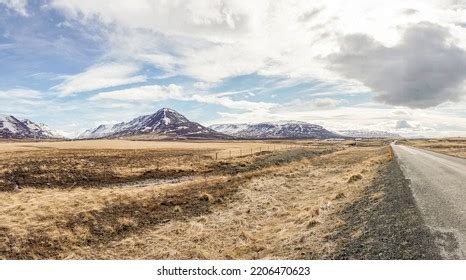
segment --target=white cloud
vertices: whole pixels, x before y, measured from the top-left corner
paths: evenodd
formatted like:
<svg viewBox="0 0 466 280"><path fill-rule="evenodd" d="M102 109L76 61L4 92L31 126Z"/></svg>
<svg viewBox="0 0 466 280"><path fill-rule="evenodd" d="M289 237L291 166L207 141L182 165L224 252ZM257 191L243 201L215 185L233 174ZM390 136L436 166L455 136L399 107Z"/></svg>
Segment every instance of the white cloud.
<svg viewBox="0 0 466 280"><path fill-rule="evenodd" d="M52 112L56 113L67 106L58 106L51 101L48 94L43 92L38 91L27 88L12 88L14 89L0 90L0 114L5 114L12 115L18 118L27 118L35 121L37 120L37 116L45 112L47 113Z"/></svg>
<svg viewBox="0 0 466 280"><path fill-rule="evenodd" d="M178 99L183 98L183 92L181 87L173 84L168 85L170 86L161 86L157 85L145 86L114 91L106 92L102 92L90 98L91 101L106 100L134 101L157 101L169 99Z"/></svg>
<svg viewBox="0 0 466 280"><path fill-rule="evenodd" d="M68 95L83 92L118 86L131 84L146 81L146 76L136 74L140 71L140 67L135 64L108 63L104 64L97 64L87 69L83 72L75 75L61 77L63 78L63 82L53 87L52 90L56 91L63 95Z"/></svg>
<svg viewBox="0 0 466 280"><path fill-rule="evenodd" d="M211 104L215 104L223 106L227 108L243 110L252 111L262 111L260 112L266 111L272 108L277 106L276 104L264 102L254 102L243 100L234 100L228 97L223 97L215 95L201 95L195 94L188 99L199 102Z"/></svg>
<svg viewBox="0 0 466 280"><path fill-rule="evenodd" d="M45 96L44 95L43 93L35 90L28 89L16 88L17 89L13 89L2 91L0 89L0 99L39 99Z"/></svg>
<svg viewBox="0 0 466 280"><path fill-rule="evenodd" d="M100 21L106 24L118 24L126 27L138 29L147 29L170 35L183 36L208 36L215 38L226 36L236 33L245 25L247 9L257 6L256 4L247 4L246 1L230 1L208 0L186 1L163 1L137 0L131 1L119 0L110 2L86 0L52 0L52 6L66 13L68 17L79 18L84 21L93 21L96 15Z"/></svg>
<svg viewBox="0 0 466 280"><path fill-rule="evenodd" d="M215 84L204 82L197 82L193 84L194 88L200 90L206 90L214 86Z"/></svg>
<svg viewBox="0 0 466 280"><path fill-rule="evenodd" d="M413 127L408 121L404 120L399 120L396 122L395 129L406 129L413 128Z"/></svg>
<svg viewBox="0 0 466 280"><path fill-rule="evenodd" d="M28 1L26 0L0 0L0 4L2 4L6 5L6 7L13 10L19 14L23 16L28 16L27 7Z"/></svg>
<svg viewBox="0 0 466 280"><path fill-rule="evenodd" d="M339 74L327 69L329 62L323 58L339 49L339 38L343 35L355 33L363 33L387 46L399 43L401 27L427 20L450 28L459 46L466 46L466 29L454 25L466 14L466 9L450 1L430 0L393 1L369 0L348 1L344 0L331 0L323 2L301 1L268 1L264 0L250 1L218 0L174 1L155 1L143 0L127 1L53 0L52 6L74 20L79 20L85 24L95 24L97 20L111 30L108 36L114 54L126 58L131 57L136 60L150 63L167 71L190 76L203 81L216 82L229 77L253 73L271 76L281 76L306 80L313 79L337 81L341 78Z"/></svg>
<svg viewBox="0 0 466 280"><path fill-rule="evenodd" d="M185 92L182 87L174 84L171 84L167 86L154 85L137 87L114 91L102 92L95 95L89 98L90 101L111 100L115 101L138 102L152 102L156 101L169 100L193 101L208 104L220 105L226 108L250 111L266 111L277 106L276 104L264 102L254 102L243 100L234 100L221 94L193 94L189 92ZM122 104L120 103L114 106L122 106Z"/></svg>
<svg viewBox="0 0 466 280"><path fill-rule="evenodd" d="M342 100L335 99L329 98L317 98L312 101L312 102L316 107L321 108L330 108L335 107L345 102Z"/></svg>
<svg viewBox="0 0 466 280"><path fill-rule="evenodd" d="M314 94L309 97L312 99L306 98L298 98L290 102L281 105L275 109L280 111L284 111L297 112L309 110L331 110L337 107L342 106L348 104L348 101L345 99L338 99L326 97L320 98L314 98ZM317 96L321 96L320 94Z"/></svg>

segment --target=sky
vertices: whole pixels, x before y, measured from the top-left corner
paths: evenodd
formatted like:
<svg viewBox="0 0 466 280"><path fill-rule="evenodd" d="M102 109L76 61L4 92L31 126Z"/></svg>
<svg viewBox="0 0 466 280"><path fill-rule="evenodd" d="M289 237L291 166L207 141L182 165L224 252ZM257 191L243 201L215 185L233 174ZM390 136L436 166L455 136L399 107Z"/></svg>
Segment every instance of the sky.
<svg viewBox="0 0 466 280"><path fill-rule="evenodd" d="M390 131L405 136L445 137L466 136L466 0L352 0L303 1L283 0L195 0L126 1L56 0L0 0L0 113L45 123L71 137L100 124L112 124L154 112L163 106L175 109L190 119L205 124L255 122L281 120L299 120L321 125L332 130L361 129Z"/></svg>

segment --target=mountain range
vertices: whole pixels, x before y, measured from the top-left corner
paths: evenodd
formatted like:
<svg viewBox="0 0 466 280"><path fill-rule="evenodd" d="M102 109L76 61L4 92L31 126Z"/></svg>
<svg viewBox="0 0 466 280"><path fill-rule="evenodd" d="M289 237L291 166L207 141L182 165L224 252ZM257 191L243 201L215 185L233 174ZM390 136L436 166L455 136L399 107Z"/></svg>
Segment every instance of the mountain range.
<svg viewBox="0 0 466 280"><path fill-rule="evenodd" d="M341 135L353 138L387 138L392 139L403 138L399 135L394 133L384 131L374 130L338 130L337 133Z"/></svg>
<svg viewBox="0 0 466 280"><path fill-rule="evenodd" d="M330 131L319 125L298 121L286 121L232 124L219 124L206 127L198 123L191 121L181 114L169 108L163 108L152 114L140 116L128 122L123 122L112 125L100 125L95 128L87 130L76 138L81 139L123 138L138 139L331 139L338 138L342 139L349 138L402 138L398 134L382 131L360 130L352 130ZM13 116L0 114L0 138L17 139L44 139L65 138L58 133L52 130L44 124L38 124L26 119L21 121Z"/></svg>
<svg viewBox="0 0 466 280"><path fill-rule="evenodd" d="M28 138L33 139L54 139L65 138L57 132L51 129L47 125L40 123L36 123L29 120L28 119L20 120L13 116L0 114L0 138L19 139L23 139Z"/></svg>
<svg viewBox="0 0 466 280"><path fill-rule="evenodd" d="M265 122L253 124L227 124L211 125L210 128L219 132L239 138L250 139L303 139L308 138L319 139L342 138L342 136L325 129L321 126L304 122L296 121L280 121L276 122Z"/></svg>
<svg viewBox="0 0 466 280"><path fill-rule="evenodd" d="M107 125L101 125L96 128L87 130L78 137L78 139L87 139L110 138L124 137L143 136L157 138L200 138L217 139L232 138L229 136L218 132L212 129L205 127L198 123L190 121L186 117L171 109L167 108L163 108L152 114L138 117L128 122L122 122L111 126Z"/></svg>

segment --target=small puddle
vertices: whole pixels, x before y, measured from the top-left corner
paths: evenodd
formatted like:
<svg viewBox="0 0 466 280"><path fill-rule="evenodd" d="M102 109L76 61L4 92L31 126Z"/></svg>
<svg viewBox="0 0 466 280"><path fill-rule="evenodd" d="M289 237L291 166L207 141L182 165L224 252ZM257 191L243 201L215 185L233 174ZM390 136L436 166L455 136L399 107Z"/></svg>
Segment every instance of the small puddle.
<svg viewBox="0 0 466 280"><path fill-rule="evenodd" d="M117 187L141 187L154 186L168 184L174 184L189 181L195 178L193 177L195 176L185 176L181 177L173 178L153 179L148 179L135 182L125 183L120 183L112 185L112 186Z"/></svg>

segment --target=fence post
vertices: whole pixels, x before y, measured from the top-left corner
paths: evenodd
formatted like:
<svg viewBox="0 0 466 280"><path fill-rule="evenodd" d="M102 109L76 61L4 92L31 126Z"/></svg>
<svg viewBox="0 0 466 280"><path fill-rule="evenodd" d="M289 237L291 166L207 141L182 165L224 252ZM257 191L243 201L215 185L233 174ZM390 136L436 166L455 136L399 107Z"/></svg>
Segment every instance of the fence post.
<svg viewBox="0 0 466 280"><path fill-rule="evenodd" d="M218 160L218 153L216 151L215 155L215 159Z"/></svg>
<svg viewBox="0 0 466 280"><path fill-rule="evenodd" d="M130 171L132 175L133 173L133 155L135 159L136 157L134 152L132 155L131 153L129 157L128 158L129 163L130 167Z"/></svg>

